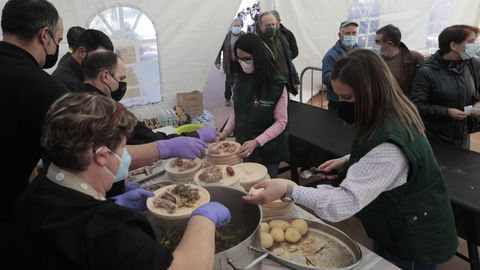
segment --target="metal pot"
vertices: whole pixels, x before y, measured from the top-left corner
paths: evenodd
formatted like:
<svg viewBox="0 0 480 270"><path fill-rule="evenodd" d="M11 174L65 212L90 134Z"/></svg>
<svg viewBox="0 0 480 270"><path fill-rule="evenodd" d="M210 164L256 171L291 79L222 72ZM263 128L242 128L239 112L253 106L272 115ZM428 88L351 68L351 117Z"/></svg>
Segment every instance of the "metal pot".
<svg viewBox="0 0 480 270"><path fill-rule="evenodd" d="M238 244L231 248L215 254L214 261L214 270L229 270L233 269L230 264L237 266L244 267L250 262L255 261L258 254L251 251L251 246L256 247L260 247L258 239L257 232L262 220L262 212L260 206L247 203L242 198L246 193L235 188L219 185L207 185L203 187L208 190L210 194L210 200L219 202L226 206L231 212L232 218L229 224L239 228L243 228L246 232L247 236L242 239L238 239ZM177 227L185 228L189 219L177 220L161 220L149 214L146 215L153 227L158 239L161 239L162 235L166 230L170 230ZM255 265L251 264L249 269L260 269L260 265Z"/></svg>
<svg viewBox="0 0 480 270"><path fill-rule="evenodd" d="M344 233L332 226L309 219L304 219L307 223L311 231L312 230L317 231L330 236L335 240L340 242L351 251L354 258L354 262L346 267L340 268L333 268L337 270L347 270L355 268L359 263L359 262L362 257L362 253L360 248L357 243ZM327 270L327 268L299 264L281 257L268 250L251 246L250 249L263 255L256 259L246 267L238 267L230 262L233 269L236 270L251 270L258 263L266 257L268 257L289 268L299 270ZM263 220L264 223L276 219L286 220L288 223L296 217L285 217L281 216L279 217L270 217Z"/></svg>

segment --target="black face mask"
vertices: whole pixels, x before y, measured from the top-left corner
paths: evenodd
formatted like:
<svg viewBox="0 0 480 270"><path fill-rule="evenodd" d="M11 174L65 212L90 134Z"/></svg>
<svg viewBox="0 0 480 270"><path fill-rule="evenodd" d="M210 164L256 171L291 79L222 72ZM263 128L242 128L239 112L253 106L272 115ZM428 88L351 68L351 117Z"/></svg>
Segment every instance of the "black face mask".
<svg viewBox="0 0 480 270"><path fill-rule="evenodd" d="M352 124L353 124L355 116L355 103L347 102L343 102L343 101L338 103L338 116L342 119L347 123L351 125Z"/></svg>
<svg viewBox="0 0 480 270"><path fill-rule="evenodd" d="M49 36L53 39L52 40L56 45L56 51L53 55L49 55L46 50L45 48L44 48L46 55L46 59L44 64L42 68L45 69L47 69L53 67L56 63L58 59L59 51L59 45L57 44L56 43L52 35Z"/></svg>
<svg viewBox="0 0 480 270"><path fill-rule="evenodd" d="M111 94L112 99L113 99L116 101L120 101L124 96L126 92L127 88L127 83L122 81L117 81L119 85L118 89L116 91L112 91Z"/></svg>

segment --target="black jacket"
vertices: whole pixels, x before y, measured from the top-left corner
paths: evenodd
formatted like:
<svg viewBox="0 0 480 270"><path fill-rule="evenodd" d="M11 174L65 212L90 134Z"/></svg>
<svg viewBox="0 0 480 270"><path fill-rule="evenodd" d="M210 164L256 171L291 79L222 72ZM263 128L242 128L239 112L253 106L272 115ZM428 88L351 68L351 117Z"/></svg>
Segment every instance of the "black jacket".
<svg viewBox="0 0 480 270"><path fill-rule="evenodd" d="M279 28L280 32L284 34L285 37L291 52L291 56L292 60L296 58L298 56L299 52L297 44L296 39L293 33L282 24L280 22L280 26Z"/></svg>
<svg viewBox="0 0 480 270"><path fill-rule="evenodd" d="M41 125L44 117L51 104L64 93L50 76L50 75L41 69L33 56L23 49L5 42L0 42L0 75L2 98L2 106L0 106L0 112L3 117L2 122L3 127L1 145L5 157L0 164L0 170L2 174L2 194L0 204L0 224L10 219L13 207L18 197L27 187L29 177L41 157L42 150L40 145Z"/></svg>
<svg viewBox="0 0 480 270"><path fill-rule="evenodd" d="M416 105L421 115L430 138L434 138L464 148L469 148L467 120L454 120L448 116L448 108L454 108L463 111L465 106L472 105L480 99L476 91L473 76L474 72L470 71L469 65L473 65L477 71L477 77L480 70L480 61L474 58L466 61L452 61L446 60L435 54L426 62L418 68L412 85L411 94L411 99Z"/></svg>
<svg viewBox="0 0 480 270"><path fill-rule="evenodd" d="M58 65L62 64L64 62L71 57L71 53L69 52L66 53L62 56L58 62Z"/></svg>
<svg viewBox="0 0 480 270"><path fill-rule="evenodd" d="M130 209L119 206L110 201L101 201L80 192L59 185L45 177L41 177L33 183L19 201L12 223L12 227L7 238L7 267L1 269L33 269L41 265L46 269L69 269L73 270L92 269L167 269L173 259L171 252L159 243L149 222L144 216ZM24 254L29 254L27 260Z"/></svg>
<svg viewBox="0 0 480 270"><path fill-rule="evenodd" d="M56 70L52 73L52 77L63 87L64 91L71 92L75 92L79 91L80 87L83 83L84 80L83 69L81 65L77 63L75 59L71 56L63 62L58 64Z"/></svg>
<svg viewBox="0 0 480 270"><path fill-rule="evenodd" d="M278 69L281 73L281 68L279 68L280 63L276 59L281 57L273 54L275 50L270 47L275 46L276 42L280 41L282 48L282 52L285 59L286 68L288 69L289 76L285 78L287 81L287 88L288 92L296 96L298 93L296 86L300 84L299 76L297 71L292 61L293 57L292 52L286 37L282 31L277 31L277 33L272 40L266 37L260 29L259 25L257 23L256 28L256 33L262 40L269 49L271 53L272 58Z"/></svg>

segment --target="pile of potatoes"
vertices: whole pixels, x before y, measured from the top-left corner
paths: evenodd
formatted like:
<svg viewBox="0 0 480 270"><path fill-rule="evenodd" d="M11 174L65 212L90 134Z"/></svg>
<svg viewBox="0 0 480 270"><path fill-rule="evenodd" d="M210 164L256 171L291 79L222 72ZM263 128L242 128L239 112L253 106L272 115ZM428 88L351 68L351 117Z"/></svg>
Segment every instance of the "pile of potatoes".
<svg viewBox="0 0 480 270"><path fill-rule="evenodd" d="M290 243L297 243L301 238L304 235L308 232L308 225L306 221L302 219L294 219L289 223L284 220L273 220L268 223L265 222L261 223L260 230L260 236L261 246L267 249L273 246L274 242L279 243L286 241Z"/></svg>

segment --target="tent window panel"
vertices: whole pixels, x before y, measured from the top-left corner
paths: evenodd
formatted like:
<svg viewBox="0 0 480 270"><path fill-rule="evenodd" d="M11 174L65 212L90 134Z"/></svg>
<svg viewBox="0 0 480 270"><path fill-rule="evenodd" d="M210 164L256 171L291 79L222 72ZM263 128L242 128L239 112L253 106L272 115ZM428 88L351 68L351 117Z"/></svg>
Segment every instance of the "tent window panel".
<svg viewBox="0 0 480 270"><path fill-rule="evenodd" d="M158 55L157 34L156 30L152 22L145 13L132 6L121 6L109 7L98 11L93 17L88 27L102 31L110 37L115 47L115 52L125 61L127 68L127 92L121 102L126 106L142 105L161 101L160 71Z"/></svg>
<svg viewBox="0 0 480 270"><path fill-rule="evenodd" d="M430 16L430 20L426 42L426 46L427 50L436 50L438 47L438 36L442 30L448 26L449 18L451 10L451 0L432 0L432 7Z"/></svg>
<svg viewBox="0 0 480 270"><path fill-rule="evenodd" d="M366 48L370 48L374 43L375 32L378 30L379 24L380 8L378 0L353 0L351 7L349 11L349 19L356 20L359 24L359 28L358 33L359 37L358 46Z"/></svg>

